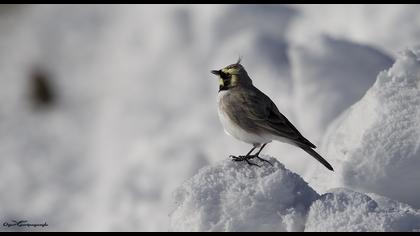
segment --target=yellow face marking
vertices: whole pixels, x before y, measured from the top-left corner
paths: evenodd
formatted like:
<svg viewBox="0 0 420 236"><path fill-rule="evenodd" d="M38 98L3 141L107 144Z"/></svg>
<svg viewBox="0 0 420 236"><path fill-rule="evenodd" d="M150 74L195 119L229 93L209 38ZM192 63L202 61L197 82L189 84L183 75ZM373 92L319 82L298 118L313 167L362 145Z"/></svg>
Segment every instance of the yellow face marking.
<svg viewBox="0 0 420 236"><path fill-rule="evenodd" d="M224 82L222 78L219 78L219 85L223 87L224 86Z"/></svg>
<svg viewBox="0 0 420 236"><path fill-rule="evenodd" d="M222 72L233 75L238 74L238 69L236 68L231 68L227 69L225 68L221 70L224 71Z"/></svg>

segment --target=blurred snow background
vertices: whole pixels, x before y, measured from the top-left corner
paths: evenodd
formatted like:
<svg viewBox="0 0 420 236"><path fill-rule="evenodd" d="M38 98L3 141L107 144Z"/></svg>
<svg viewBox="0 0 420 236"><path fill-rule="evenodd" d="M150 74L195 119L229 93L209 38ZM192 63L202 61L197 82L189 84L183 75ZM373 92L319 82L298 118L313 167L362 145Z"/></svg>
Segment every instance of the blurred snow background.
<svg viewBox="0 0 420 236"><path fill-rule="evenodd" d="M0 159L0 220L26 219L32 222L49 222L48 230L108 230L167 231L170 227L169 213L173 206L172 197L173 191L202 167L227 159L228 155L247 152L250 147L225 135L218 120L216 108L217 83L209 71L231 64L240 55L255 85L271 97L280 109L335 167L341 161L349 161L332 174L322 169L317 162L301 151L280 143L272 143L264 152L275 157L289 169L299 174L321 195L330 187L346 186L365 192L374 192L419 207L419 187L407 185L420 183L419 174L411 172L419 162L418 126L394 138L404 145L404 138L409 137L408 149L393 147L393 143L367 136L366 140L374 143L344 143L346 149L361 145L382 145L384 153L390 145L391 154L369 153L377 165L371 168L387 167L381 173L394 177L406 170L409 181L392 184L380 176L369 182L371 167L364 167L360 150L343 158L326 137L336 134L337 122L363 135L364 130L381 126L373 111L358 105L353 108L368 118L349 119L346 110L361 99L374 84L380 71L390 68L401 51L416 45L420 37L419 5L173 5L1 5L0 10ZM393 107L404 106L405 90L395 90L377 102L388 101L391 110L376 113L380 115L391 114ZM408 121L406 125L419 124L418 117L407 109L394 116ZM418 106L418 94L410 92L408 106ZM380 81L396 77L392 71L414 71L402 69L391 69L390 75L381 74ZM417 88L419 75L414 74L408 90ZM391 166L401 160L399 169L393 172ZM419 58L409 59L416 69ZM365 181L363 185L354 185L358 181ZM385 100L388 95L396 99Z"/></svg>

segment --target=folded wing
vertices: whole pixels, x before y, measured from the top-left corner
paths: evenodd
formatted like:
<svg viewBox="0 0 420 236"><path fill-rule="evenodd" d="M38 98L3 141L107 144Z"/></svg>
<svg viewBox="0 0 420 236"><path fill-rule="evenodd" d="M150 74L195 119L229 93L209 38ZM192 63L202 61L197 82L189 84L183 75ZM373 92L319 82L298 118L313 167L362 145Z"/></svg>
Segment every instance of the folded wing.
<svg viewBox="0 0 420 236"><path fill-rule="evenodd" d="M255 90L248 91L244 96L243 101L246 103L244 107L249 110L245 113L249 114L249 119L256 121L255 123L263 130L266 132L289 139L297 144L306 145L313 149L317 147L301 135L301 134L296 128L278 109L272 100L262 92L255 88Z"/></svg>

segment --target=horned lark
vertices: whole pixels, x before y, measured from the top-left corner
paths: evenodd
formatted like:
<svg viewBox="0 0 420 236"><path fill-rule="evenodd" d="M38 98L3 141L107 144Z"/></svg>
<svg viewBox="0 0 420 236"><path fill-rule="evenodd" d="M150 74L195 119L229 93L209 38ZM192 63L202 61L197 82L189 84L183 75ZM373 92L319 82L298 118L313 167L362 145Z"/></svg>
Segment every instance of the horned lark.
<svg viewBox="0 0 420 236"><path fill-rule="evenodd" d="M218 111L220 120L226 132L230 135L242 141L253 145L252 149L245 155L239 156L230 156L233 161L245 161L250 165L261 166L249 160L255 158L270 163L266 160L258 156L265 146L273 140L290 144L298 147L302 149L324 165L328 169L333 171L332 166L323 158L317 153L313 149L317 147L301 135L301 134L294 126L278 109L270 98L254 86L251 79L244 68L239 61L220 70L212 70L211 73L217 75L219 79L218 106ZM256 148L260 148L255 154L251 154Z"/></svg>

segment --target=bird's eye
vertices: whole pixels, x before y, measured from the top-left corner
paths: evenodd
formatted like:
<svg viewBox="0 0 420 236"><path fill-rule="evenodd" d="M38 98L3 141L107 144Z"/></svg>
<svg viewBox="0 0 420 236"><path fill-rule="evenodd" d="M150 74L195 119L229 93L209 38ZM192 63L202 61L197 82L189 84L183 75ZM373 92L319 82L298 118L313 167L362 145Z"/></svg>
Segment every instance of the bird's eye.
<svg viewBox="0 0 420 236"><path fill-rule="evenodd" d="M226 80L231 78L231 75L227 73L221 72L221 75L220 75L222 79Z"/></svg>

